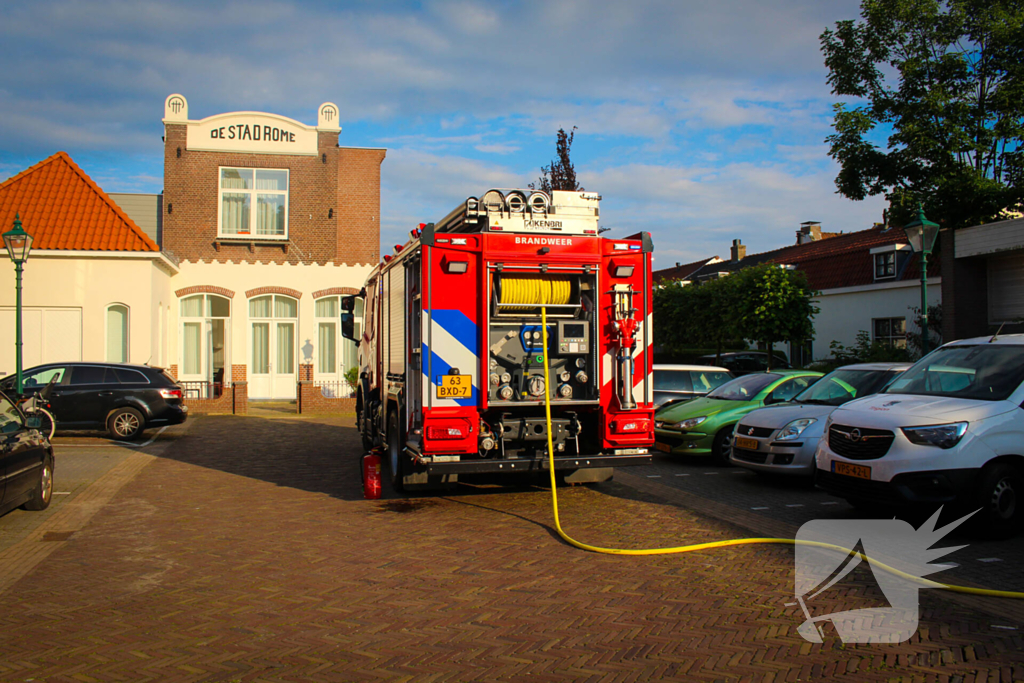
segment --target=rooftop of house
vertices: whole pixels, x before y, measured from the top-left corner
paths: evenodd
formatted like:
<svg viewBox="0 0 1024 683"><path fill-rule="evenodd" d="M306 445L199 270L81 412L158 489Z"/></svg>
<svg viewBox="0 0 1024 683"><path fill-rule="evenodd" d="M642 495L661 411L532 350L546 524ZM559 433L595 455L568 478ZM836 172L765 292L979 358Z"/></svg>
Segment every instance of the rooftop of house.
<svg viewBox="0 0 1024 683"><path fill-rule="evenodd" d="M745 248L736 240L733 246L733 259L713 264L709 258L699 268L691 270L685 277L672 277L669 273L675 269L665 269L653 273L655 282L667 279L697 279L715 272L730 272L768 262L794 266L806 274L811 287L816 290L824 290L872 284L876 282L872 250L908 243L902 228L876 224L870 229L846 233L822 233L820 238L751 255L745 255ZM917 254L913 254L903 261L895 276L885 281L915 280L920 278L920 261ZM928 276L939 275L939 259L933 258L928 265Z"/></svg>
<svg viewBox="0 0 1024 683"><path fill-rule="evenodd" d="M0 232L5 232L13 226L16 215L20 217L23 227L33 238L32 249L54 250L127 251L160 252L159 246L62 150L0 184Z"/></svg>

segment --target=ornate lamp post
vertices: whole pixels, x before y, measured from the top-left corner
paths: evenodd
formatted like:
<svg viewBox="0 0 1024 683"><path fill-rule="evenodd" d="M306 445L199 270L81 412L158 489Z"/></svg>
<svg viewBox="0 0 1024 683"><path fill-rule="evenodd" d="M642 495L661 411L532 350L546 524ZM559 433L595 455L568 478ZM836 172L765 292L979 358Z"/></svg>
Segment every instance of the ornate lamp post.
<svg viewBox="0 0 1024 683"><path fill-rule="evenodd" d="M939 229L939 225L926 219L923 212L923 208L919 203L919 210L918 217L903 227L913 251L919 253L921 257L921 306L922 328L922 356L927 355L930 350L928 322L927 283L927 261L935 242Z"/></svg>
<svg viewBox="0 0 1024 683"><path fill-rule="evenodd" d="M16 382L15 391L19 396L22 392L22 279L23 265L30 255L33 237L23 230L20 216L16 214L13 230L3 233L3 240L9 255L15 266L16 276Z"/></svg>

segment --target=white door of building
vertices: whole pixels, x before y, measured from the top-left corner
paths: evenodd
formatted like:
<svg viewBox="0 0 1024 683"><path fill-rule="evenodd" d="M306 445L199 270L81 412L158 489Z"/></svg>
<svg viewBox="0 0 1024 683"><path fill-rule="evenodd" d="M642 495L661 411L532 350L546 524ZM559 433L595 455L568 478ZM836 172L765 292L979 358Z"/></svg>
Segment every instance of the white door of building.
<svg viewBox="0 0 1024 683"><path fill-rule="evenodd" d="M268 295L250 300L250 364L249 397L256 399L294 399L296 395L297 373L296 349L297 327L297 300L281 295Z"/></svg>
<svg viewBox="0 0 1024 683"><path fill-rule="evenodd" d="M23 307L22 312L23 369L46 363L82 361L82 312L80 308L55 308ZM1 307L0 312L0 377L14 373L16 362L15 338L16 334L16 312L14 307Z"/></svg>

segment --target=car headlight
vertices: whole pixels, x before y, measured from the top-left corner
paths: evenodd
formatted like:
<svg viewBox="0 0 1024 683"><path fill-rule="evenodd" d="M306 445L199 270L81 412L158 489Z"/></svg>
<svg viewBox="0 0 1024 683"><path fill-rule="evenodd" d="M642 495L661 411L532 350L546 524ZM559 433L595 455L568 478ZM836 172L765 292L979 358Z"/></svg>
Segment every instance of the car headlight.
<svg viewBox="0 0 1024 683"><path fill-rule="evenodd" d="M902 428L903 433L911 442L919 445L932 446L947 449L954 447L963 437L968 426L969 422L958 422L950 424Z"/></svg>
<svg viewBox="0 0 1024 683"><path fill-rule="evenodd" d="M777 441L790 441L798 438L808 426L818 421L813 418L803 418L792 421L784 427L776 438Z"/></svg>
<svg viewBox="0 0 1024 683"><path fill-rule="evenodd" d="M702 416L680 421L673 426L683 431L686 431L692 429L706 420L706 416Z"/></svg>

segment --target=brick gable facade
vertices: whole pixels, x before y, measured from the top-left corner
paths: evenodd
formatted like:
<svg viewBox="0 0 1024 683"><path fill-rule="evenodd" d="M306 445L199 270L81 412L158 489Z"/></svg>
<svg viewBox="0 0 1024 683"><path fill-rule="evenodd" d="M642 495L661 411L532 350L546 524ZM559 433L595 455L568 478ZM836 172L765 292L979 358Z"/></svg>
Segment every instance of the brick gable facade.
<svg viewBox="0 0 1024 683"><path fill-rule="evenodd" d="M317 156L188 150L186 124L165 123L163 248L182 261L315 264L374 264L379 259L380 167L386 152L382 149L340 148L337 132L319 131ZM218 238L219 168L223 167L289 169L288 241L279 242Z"/></svg>

